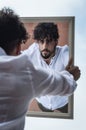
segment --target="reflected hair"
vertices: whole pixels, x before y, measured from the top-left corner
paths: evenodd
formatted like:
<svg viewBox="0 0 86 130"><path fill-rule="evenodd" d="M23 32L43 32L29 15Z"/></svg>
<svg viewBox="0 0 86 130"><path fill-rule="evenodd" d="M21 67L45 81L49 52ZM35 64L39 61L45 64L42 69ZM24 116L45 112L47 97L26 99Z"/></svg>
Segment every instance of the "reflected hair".
<svg viewBox="0 0 86 130"><path fill-rule="evenodd" d="M58 27L57 24L51 23L53 22L48 23L46 22L42 22L44 23L39 23L35 28L33 34L34 32L34 39L40 41L38 40L42 40L46 39L50 41L55 40L53 41L57 41L59 37Z"/></svg>

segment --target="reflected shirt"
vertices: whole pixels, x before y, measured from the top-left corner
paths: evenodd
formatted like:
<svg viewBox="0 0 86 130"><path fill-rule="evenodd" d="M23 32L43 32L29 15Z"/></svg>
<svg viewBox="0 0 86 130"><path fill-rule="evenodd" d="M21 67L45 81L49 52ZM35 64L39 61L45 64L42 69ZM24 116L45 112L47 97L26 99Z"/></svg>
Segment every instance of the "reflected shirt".
<svg viewBox="0 0 86 130"><path fill-rule="evenodd" d="M61 71L65 70L65 68L68 63L69 57L69 52L68 47L69 46L65 45L61 47L62 46L57 46L56 48L55 55L51 60L49 65L45 62L40 54L39 47L37 43L33 43L29 48L28 50L27 48L27 52L30 57L30 58L34 65L39 66L40 66L46 69L51 68L49 69L57 71ZM42 96L38 98L36 98L39 103L40 103L46 108L53 110L57 109L61 107L62 107L68 103L68 96L57 96L59 95L55 96L51 96L47 95L46 96Z"/></svg>

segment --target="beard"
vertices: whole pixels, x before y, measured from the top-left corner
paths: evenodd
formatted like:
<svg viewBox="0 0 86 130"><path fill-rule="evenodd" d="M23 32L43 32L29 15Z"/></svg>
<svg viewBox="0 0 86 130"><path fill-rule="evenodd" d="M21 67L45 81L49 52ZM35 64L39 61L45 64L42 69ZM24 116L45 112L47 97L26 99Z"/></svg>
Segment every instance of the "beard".
<svg viewBox="0 0 86 130"><path fill-rule="evenodd" d="M51 57L54 51L52 52L50 52L50 51L46 49L41 51L41 56L45 59L47 59Z"/></svg>

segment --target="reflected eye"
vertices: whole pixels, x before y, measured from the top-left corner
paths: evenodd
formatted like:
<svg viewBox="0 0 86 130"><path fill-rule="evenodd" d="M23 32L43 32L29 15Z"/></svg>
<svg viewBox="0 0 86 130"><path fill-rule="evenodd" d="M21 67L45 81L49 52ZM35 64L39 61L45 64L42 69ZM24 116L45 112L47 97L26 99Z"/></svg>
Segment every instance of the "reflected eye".
<svg viewBox="0 0 86 130"><path fill-rule="evenodd" d="M43 44L44 42L44 40L40 39L42 40L38 40L40 41L38 42Z"/></svg>
<svg viewBox="0 0 86 130"><path fill-rule="evenodd" d="M52 40L48 39L44 40L46 39L42 40L44 39L40 39L39 42L39 43L44 44L44 43L51 44L52 42Z"/></svg>

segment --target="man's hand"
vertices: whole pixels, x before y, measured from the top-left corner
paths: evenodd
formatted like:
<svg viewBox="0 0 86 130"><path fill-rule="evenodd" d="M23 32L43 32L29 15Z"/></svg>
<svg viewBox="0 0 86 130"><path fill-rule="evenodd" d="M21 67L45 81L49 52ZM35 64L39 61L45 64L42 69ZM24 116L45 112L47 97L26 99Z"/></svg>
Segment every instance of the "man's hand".
<svg viewBox="0 0 86 130"><path fill-rule="evenodd" d="M74 80L77 81L80 77L80 70L78 66L74 66L73 63L73 59L71 58L68 63L68 64L65 69L71 74L74 76Z"/></svg>

